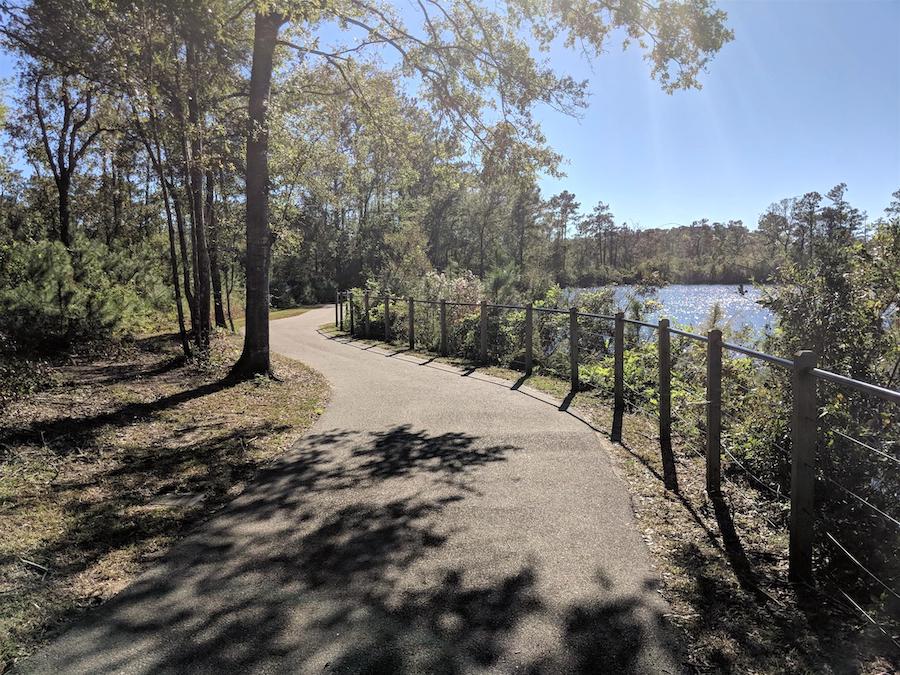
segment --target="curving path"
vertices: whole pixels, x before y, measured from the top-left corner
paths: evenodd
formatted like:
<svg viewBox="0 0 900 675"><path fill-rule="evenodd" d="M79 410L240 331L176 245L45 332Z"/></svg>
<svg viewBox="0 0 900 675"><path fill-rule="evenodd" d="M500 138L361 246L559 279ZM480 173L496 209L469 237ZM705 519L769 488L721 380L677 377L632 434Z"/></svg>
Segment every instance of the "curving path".
<svg viewBox="0 0 900 675"><path fill-rule="evenodd" d="M605 440L575 416L561 412L547 398L498 380L320 334L316 327L333 319L333 306L272 323L272 349L300 359L324 373L333 385L333 401L311 431L285 458L259 477L237 500L188 538L125 591L64 634L44 652L21 665L22 672L342 672L533 672L674 672L660 617L665 608L656 591L648 554L634 524L627 490L612 468Z"/></svg>

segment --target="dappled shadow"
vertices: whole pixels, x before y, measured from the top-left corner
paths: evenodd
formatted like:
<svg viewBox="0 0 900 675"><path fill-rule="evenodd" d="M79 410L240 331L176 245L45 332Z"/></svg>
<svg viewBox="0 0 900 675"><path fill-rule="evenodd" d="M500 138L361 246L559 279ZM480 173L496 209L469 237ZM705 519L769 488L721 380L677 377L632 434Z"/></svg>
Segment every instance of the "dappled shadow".
<svg viewBox="0 0 900 675"><path fill-rule="evenodd" d="M181 358L172 356L174 345L162 341L148 353L129 354L126 365L66 365L61 381L81 384L75 393L62 385L49 394L33 416L21 421L6 417L0 430L0 450L8 450L9 461L0 468L9 489L0 518L22 536L0 554L3 607L34 606L27 623L11 612L0 623L16 628L15 639L26 648L49 631L54 632L117 591L141 563L158 558L175 541L229 502L277 449L254 441L296 430L297 420L281 421L270 411L251 417L222 398L206 401L196 400L227 390L234 383L216 379L222 370L185 368ZM245 400L270 406L269 388L256 395L256 384L247 384L239 396L251 393ZM12 637L3 636L3 649L16 645ZM24 420L43 417L31 425Z"/></svg>
<svg viewBox="0 0 900 675"><path fill-rule="evenodd" d="M120 383L142 378L150 378L168 373L184 366L186 362L183 355L167 358L150 367L143 366L131 362L125 363L118 363L100 364L92 363L81 366L70 366L71 379L82 378L98 385Z"/></svg>
<svg viewBox="0 0 900 675"><path fill-rule="evenodd" d="M667 669L658 664L653 668L646 658L646 651L651 643L658 646L665 643L666 626L662 614L648 603L646 597L655 591L655 584L647 582L640 593L575 603L566 610L562 624L564 649L541 658L527 670L531 673L643 673ZM605 592L610 590L614 584L599 570L598 582Z"/></svg>
<svg viewBox="0 0 900 675"><path fill-rule="evenodd" d="M11 445L19 443L36 441L45 444L59 452L65 452L88 443L101 428L108 426L124 426L152 418L167 409L173 408L188 401L210 395L238 384L238 382L226 378L174 393L149 402L145 401L130 403L113 410L86 417L65 417L34 423L24 428L16 426L0 426L0 445Z"/></svg>
<svg viewBox="0 0 900 675"><path fill-rule="evenodd" d="M507 458L516 447L486 444L476 436L462 433L432 435L401 426L374 433L333 430L307 436L296 449L261 473L246 491L196 533L190 536L131 587L80 622L37 659L24 663L23 672L63 670L70 672L242 672L250 670L285 672L454 673L481 670L521 670L535 673L578 672L640 672L660 670L653 656L662 619L651 588L624 594L599 569L597 585L576 602L560 604L554 588L560 581L554 566L545 560L493 560L490 554L464 555L465 532L478 530L478 519L461 512L471 491L444 478L465 476Z"/></svg>
<svg viewBox="0 0 900 675"><path fill-rule="evenodd" d="M402 425L385 432L372 434L374 442L354 450L353 455L364 460L360 467L361 471L374 478L387 478L404 475L416 470L456 474L464 472L491 462L502 461L507 453L517 449L510 445L496 445L484 448L476 446L472 435L456 432L450 432L438 435L429 435L422 431L413 431L410 425Z"/></svg>

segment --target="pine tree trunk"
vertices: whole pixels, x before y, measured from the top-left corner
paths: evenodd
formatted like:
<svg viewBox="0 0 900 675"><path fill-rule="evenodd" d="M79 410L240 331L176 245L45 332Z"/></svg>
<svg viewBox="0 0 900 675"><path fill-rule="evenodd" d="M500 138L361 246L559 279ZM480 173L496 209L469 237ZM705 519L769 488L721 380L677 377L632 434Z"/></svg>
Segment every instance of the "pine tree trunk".
<svg viewBox="0 0 900 675"><path fill-rule="evenodd" d="M59 236L61 243L67 248L71 247L70 217L69 192L70 188L70 180L68 176L63 174L57 182L58 194Z"/></svg>
<svg viewBox="0 0 900 675"><path fill-rule="evenodd" d="M242 355L233 368L232 376L244 378L260 374L271 375L269 344L269 274L271 238L268 221L268 138L267 109L270 92L274 52L279 30L285 19L281 15L256 12L249 103L249 124L246 154L246 312L245 338Z"/></svg>
<svg viewBox="0 0 900 675"><path fill-rule="evenodd" d="M185 220L180 197L172 179L171 167L169 173L168 190L173 206L182 262L182 271L185 297L189 308L192 331L197 332L197 311L191 283L191 260L188 253L185 229Z"/></svg>
<svg viewBox="0 0 900 675"><path fill-rule="evenodd" d="M206 175L206 213L208 229L210 270L213 293L213 298L215 325L221 328L226 328L225 316L223 304L221 274L219 264L219 246L218 227L214 207L214 173L207 168Z"/></svg>
<svg viewBox="0 0 900 675"><path fill-rule="evenodd" d="M205 222L203 192L203 170L202 165L203 149L200 130L201 120L199 100L198 67L195 44L189 39L186 49L186 62L190 75L190 89L188 99L188 110L191 133L189 164L189 179L191 202L192 223L195 242L196 268L196 302L198 310L198 331L194 338L200 353L208 351L211 330L210 319L211 286L210 279L210 263Z"/></svg>
<svg viewBox="0 0 900 675"><path fill-rule="evenodd" d="M160 181L165 208L169 243L169 252L173 286L179 327L179 335L183 351L186 357L190 358L191 351L185 327L184 313L182 304L175 239L175 230L168 192L166 188L165 180L160 175Z"/></svg>

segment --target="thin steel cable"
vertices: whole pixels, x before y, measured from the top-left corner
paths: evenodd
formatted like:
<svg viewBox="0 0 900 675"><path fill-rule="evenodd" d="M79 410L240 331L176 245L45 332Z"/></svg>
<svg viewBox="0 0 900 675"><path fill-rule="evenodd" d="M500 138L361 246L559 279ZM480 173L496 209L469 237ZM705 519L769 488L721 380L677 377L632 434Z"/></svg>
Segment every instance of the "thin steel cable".
<svg viewBox="0 0 900 675"><path fill-rule="evenodd" d="M848 558L869 576L874 580L892 595L900 600L900 594L881 579L864 565L828 531L823 532L829 540Z"/></svg>
<svg viewBox="0 0 900 675"><path fill-rule="evenodd" d="M900 465L900 459L888 454L883 451L871 446L860 440L843 433L836 429L831 429L830 432L834 433L856 444L888 459Z"/></svg>
<svg viewBox="0 0 900 675"><path fill-rule="evenodd" d="M856 610L862 614L870 623L876 627L900 650L900 642L894 639L886 629L867 612L842 589L838 588L838 592L842 594L851 604Z"/></svg>
<svg viewBox="0 0 900 675"><path fill-rule="evenodd" d="M780 499L784 501L789 501L787 497L780 491L774 488L757 476L751 471L739 460L734 456L728 448L723 445L722 449L729 458L734 462L748 475L752 478L760 485Z"/></svg>
<svg viewBox="0 0 900 675"><path fill-rule="evenodd" d="M843 485L824 474L820 473L818 478L824 479L837 487L847 494L850 495L879 514L884 518L890 521L900 528L900 521L878 508L862 497Z"/></svg>

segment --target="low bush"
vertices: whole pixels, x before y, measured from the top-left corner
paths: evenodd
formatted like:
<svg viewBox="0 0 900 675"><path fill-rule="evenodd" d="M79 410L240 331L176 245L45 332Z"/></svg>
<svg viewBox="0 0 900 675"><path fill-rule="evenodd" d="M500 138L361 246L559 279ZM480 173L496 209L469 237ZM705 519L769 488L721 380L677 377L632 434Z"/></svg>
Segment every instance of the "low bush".
<svg viewBox="0 0 900 675"><path fill-rule="evenodd" d="M164 284L163 267L150 243L145 255L132 251L120 253L99 242L78 237L69 250L58 241L7 241L0 245L0 331L23 352L42 352L67 350L77 343L107 339L127 331L145 330L154 324L161 313L171 305L171 294Z"/></svg>

